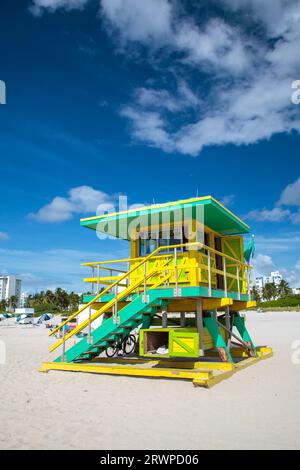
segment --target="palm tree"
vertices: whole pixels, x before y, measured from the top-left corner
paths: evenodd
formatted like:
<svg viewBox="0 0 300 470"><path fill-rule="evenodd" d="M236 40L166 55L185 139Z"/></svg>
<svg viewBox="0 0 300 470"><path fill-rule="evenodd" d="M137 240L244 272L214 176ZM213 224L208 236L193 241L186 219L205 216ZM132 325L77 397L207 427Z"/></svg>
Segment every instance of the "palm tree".
<svg viewBox="0 0 300 470"><path fill-rule="evenodd" d="M50 304L55 303L56 298L54 293L50 290L48 289L46 292L44 298L45 296L45 302L43 303L47 303Z"/></svg>
<svg viewBox="0 0 300 470"><path fill-rule="evenodd" d="M72 291L69 295L69 304L72 310L78 309L78 306L81 300L80 296Z"/></svg>
<svg viewBox="0 0 300 470"><path fill-rule="evenodd" d="M259 303L261 302L261 296L259 290L255 287L257 286L253 286L252 291L252 295L253 295L256 302Z"/></svg>
<svg viewBox="0 0 300 470"><path fill-rule="evenodd" d="M66 310L69 305L69 300L67 292L61 288L57 288L55 292L55 296L56 302L58 306L61 310Z"/></svg>
<svg viewBox="0 0 300 470"><path fill-rule="evenodd" d="M267 283L263 288L262 293L262 297L267 301L269 301L276 298L277 296L277 289L275 284L273 283Z"/></svg>
<svg viewBox="0 0 300 470"><path fill-rule="evenodd" d="M282 279L277 287L277 293L280 298L284 298L291 294L292 292L292 291L287 281L283 279Z"/></svg>
<svg viewBox="0 0 300 470"><path fill-rule="evenodd" d="M0 311L1 311L5 312L7 307L8 307L8 301L7 303L6 299L2 299L0 303Z"/></svg>
<svg viewBox="0 0 300 470"><path fill-rule="evenodd" d="M15 308L13 309L17 308L18 303L18 299L17 296L14 295L10 297L9 303L10 307Z"/></svg>

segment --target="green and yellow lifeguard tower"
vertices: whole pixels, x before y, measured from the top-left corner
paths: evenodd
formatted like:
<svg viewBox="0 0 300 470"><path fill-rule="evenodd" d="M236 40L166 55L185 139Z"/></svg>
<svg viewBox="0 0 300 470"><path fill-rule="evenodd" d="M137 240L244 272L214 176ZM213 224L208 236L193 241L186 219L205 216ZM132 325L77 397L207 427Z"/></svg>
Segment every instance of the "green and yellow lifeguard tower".
<svg viewBox="0 0 300 470"><path fill-rule="evenodd" d="M256 347L246 327L245 316L239 312L255 307L255 302L251 293L251 266L245 261L243 236L250 233L248 225L212 197L208 196L148 206L135 209L99 215L81 220L81 225L95 231L103 237L108 236L128 240L130 252L127 259L88 262L84 264L92 273L83 280L91 285L90 293L83 297L83 306L51 332L50 336L59 334L59 340L49 348L51 353L59 349L59 355L53 361L43 363L41 371L56 370L81 371L106 374L189 379L196 385L209 387L247 366L272 355L272 349L265 347ZM104 352L138 327L139 349L134 355L114 358L106 358ZM85 310L86 318L71 331L67 326L77 320Z"/></svg>

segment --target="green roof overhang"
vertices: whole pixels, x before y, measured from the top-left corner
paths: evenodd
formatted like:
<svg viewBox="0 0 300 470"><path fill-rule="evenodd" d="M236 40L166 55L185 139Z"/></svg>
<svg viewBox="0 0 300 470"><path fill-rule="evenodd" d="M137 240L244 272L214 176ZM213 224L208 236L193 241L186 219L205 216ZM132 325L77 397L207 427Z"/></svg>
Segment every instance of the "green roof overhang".
<svg viewBox="0 0 300 470"><path fill-rule="evenodd" d="M116 213L112 213L81 219L80 225L95 230L101 233L115 237L129 240L130 228L137 226L142 228L160 225L167 220L173 221L182 220L198 220L209 228L223 236L230 235L239 235L249 233L250 229L248 225L226 208L219 202L211 196L203 197L149 206Z"/></svg>

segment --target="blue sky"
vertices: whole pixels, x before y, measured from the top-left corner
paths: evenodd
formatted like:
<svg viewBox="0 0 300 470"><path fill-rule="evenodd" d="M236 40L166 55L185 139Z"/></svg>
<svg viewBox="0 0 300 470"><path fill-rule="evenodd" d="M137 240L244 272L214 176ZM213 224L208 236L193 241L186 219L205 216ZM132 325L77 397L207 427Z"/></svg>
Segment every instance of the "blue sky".
<svg viewBox="0 0 300 470"><path fill-rule="evenodd" d="M246 219L256 236L256 271L263 274L278 267L293 285L300 285L300 107L291 102L292 82L300 79L300 8L297 0L263 2L256 0L216 0L212 1L130 0L8 0L1 3L0 36L0 79L6 82L7 103L0 106L1 219L0 232L0 271L23 276L25 291L63 286L68 289L83 290L81 261L127 256L127 243L114 241L99 241L93 233L78 226L80 217L93 215L98 205L109 208L115 205L119 194L128 195L128 204L160 202L210 194L228 204L231 210Z"/></svg>

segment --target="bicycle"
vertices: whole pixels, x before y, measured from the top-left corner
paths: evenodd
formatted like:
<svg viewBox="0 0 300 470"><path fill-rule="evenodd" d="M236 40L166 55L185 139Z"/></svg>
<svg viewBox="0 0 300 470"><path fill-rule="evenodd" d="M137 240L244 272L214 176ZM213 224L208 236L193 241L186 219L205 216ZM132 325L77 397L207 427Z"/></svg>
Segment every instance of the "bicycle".
<svg viewBox="0 0 300 470"><path fill-rule="evenodd" d="M124 337L114 342L106 349L106 353L107 357L111 358L115 356L115 355L119 355L120 351L123 354L128 355L132 353L136 350L137 341L135 335L131 334L129 334Z"/></svg>

